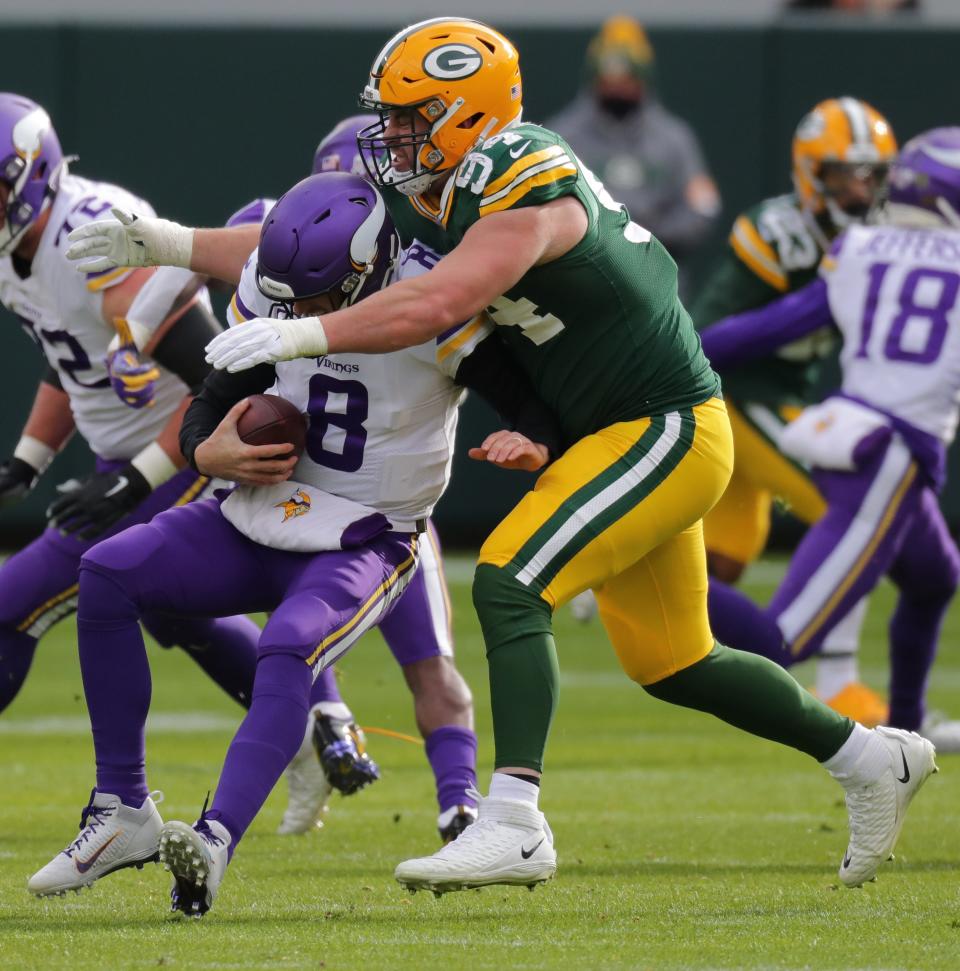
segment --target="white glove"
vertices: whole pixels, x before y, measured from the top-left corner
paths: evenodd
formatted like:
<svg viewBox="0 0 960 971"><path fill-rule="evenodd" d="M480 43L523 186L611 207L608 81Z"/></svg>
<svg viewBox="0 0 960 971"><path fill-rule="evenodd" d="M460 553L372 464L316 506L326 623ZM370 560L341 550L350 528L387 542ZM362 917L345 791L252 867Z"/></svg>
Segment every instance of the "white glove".
<svg viewBox="0 0 960 971"><path fill-rule="evenodd" d="M165 219L138 216L113 207L114 220L102 220L88 223L72 231L67 237L71 244L66 254L70 260L87 260L76 267L82 273L99 272L117 267L170 266L189 268L192 253L194 230Z"/></svg>
<svg viewBox="0 0 960 971"><path fill-rule="evenodd" d="M327 341L320 317L305 317L286 320L267 318L255 318L221 333L206 345L206 361L215 368L233 373L251 368L264 363L272 363L304 357L321 357L327 353Z"/></svg>

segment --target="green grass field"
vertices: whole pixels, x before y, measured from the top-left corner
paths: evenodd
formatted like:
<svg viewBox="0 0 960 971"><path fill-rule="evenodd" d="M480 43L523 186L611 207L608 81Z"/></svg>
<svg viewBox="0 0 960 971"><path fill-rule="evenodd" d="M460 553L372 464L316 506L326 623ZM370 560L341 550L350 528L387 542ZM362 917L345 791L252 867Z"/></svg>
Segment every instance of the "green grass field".
<svg viewBox="0 0 960 971"><path fill-rule="evenodd" d="M565 610L556 619L564 688L549 755L542 805L554 829L561 866L556 880L532 893L514 887L410 898L391 879L396 861L432 850L436 842L432 778L420 747L386 738L369 739L384 776L372 789L333 803L325 829L305 837L274 836L286 796L282 782L238 851L214 908L202 922L169 918L167 874L155 866L115 874L78 896L39 901L25 892L25 879L68 842L93 781L92 755L77 665L73 622L63 622L43 643L27 686L0 724L0 969L235 968L367 968L946 969L960 968L959 833L960 757L947 756L912 808L894 863L885 865L878 882L856 891L838 888L835 875L847 838L841 791L815 764L800 754L744 736L706 717L659 704L621 675L600 626L579 626ZM216 776L238 712L180 652L153 650L155 721L147 743L151 786L165 791L164 818L194 819ZM416 734L404 682L377 634L362 643L342 666L342 687L362 723ZM486 789L492 753L483 649L469 599L469 563L455 558L451 564L459 664L476 692L482 787ZM960 609L951 611L931 692L933 705L960 715ZM885 685L885 626L893 595L887 586L873 599L865 638L864 673L870 684ZM765 562L753 573L752 593L766 598L779 566Z"/></svg>

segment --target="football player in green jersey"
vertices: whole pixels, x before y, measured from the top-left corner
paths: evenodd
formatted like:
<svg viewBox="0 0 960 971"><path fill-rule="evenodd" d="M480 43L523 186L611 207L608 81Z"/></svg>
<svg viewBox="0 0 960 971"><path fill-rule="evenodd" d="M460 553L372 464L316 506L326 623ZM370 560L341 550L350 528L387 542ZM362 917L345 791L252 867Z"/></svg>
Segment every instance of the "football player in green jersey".
<svg viewBox="0 0 960 971"><path fill-rule="evenodd" d="M811 282L832 240L851 223L863 220L876 206L888 166L897 149L889 123L869 104L848 96L820 102L799 122L792 145L794 193L764 200L748 209L734 221L727 249L690 309L699 330L727 316L758 308ZM725 398L734 436L734 471L726 493L703 521L710 572L723 582L736 583L746 566L762 552L768 536L773 498L780 499L801 522L812 525L825 513L825 503L805 470L780 452L778 443L784 425L815 399L823 360L834 351L834 332L825 328L757 362L722 373ZM823 647L817 671L817 695L839 711L870 727L886 720L888 707L882 698L858 680L856 653L866 601L860 602L835 629Z"/></svg>
<svg viewBox="0 0 960 971"><path fill-rule="evenodd" d="M816 758L845 787L851 834L839 876L849 886L871 878L891 852L909 799L934 768L932 745L908 733L857 726L805 692L775 663L716 645L708 624L702 518L724 492L732 467L732 438L719 387L676 291L676 267L663 247L614 202L556 134L521 122L521 83L516 50L499 32L473 21L441 18L414 25L391 38L376 59L361 104L378 112L382 122L359 137L372 180L382 187L407 247L417 239L447 254L432 270L327 315L287 320L255 319L220 336L207 347L215 367L238 371L265 362L336 353L382 353L438 339L459 322L487 308L543 399L557 411L568 448L484 543L475 577L474 597L488 652L497 768L476 822L439 853L399 864L395 876L405 887L447 891L498 883L536 885L557 870L552 834L537 804L545 744L558 695L558 667L551 626L552 610L589 586L597 591L603 621L624 670L656 698L704 711L757 735L790 745ZM225 241L216 234L138 220L124 231L135 244L105 242L95 250L152 260L155 246L198 269ZM901 776L901 752L911 771Z"/></svg>

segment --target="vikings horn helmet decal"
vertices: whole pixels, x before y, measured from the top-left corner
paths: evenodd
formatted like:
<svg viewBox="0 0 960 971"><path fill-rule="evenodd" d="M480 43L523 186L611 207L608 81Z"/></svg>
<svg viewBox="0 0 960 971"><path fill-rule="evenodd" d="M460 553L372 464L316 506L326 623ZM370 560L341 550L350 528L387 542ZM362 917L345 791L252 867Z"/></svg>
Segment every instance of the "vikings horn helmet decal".
<svg viewBox="0 0 960 971"><path fill-rule="evenodd" d="M11 93L0 93L0 180L9 188L0 235L0 256L9 255L16 247L22 235L50 204L66 164L58 138L46 111L30 99Z"/></svg>
<svg viewBox="0 0 960 971"><path fill-rule="evenodd" d="M944 224L960 230L960 127L942 127L922 133L908 142L891 168L888 187L887 218L897 224L924 225Z"/></svg>
<svg viewBox="0 0 960 971"><path fill-rule="evenodd" d="M257 270L257 285L264 295L279 302L289 303L332 291L342 291L348 305L385 285L399 248L393 225L379 192L362 176L343 172L327 172L308 177L286 192L269 213L261 231Z"/></svg>

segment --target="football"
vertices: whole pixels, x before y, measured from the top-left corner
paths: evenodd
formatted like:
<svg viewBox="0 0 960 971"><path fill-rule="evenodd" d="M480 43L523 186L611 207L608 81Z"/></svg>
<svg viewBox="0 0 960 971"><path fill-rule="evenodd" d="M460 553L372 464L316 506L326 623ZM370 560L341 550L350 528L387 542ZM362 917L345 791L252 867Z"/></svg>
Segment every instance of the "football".
<svg viewBox="0 0 960 971"><path fill-rule="evenodd" d="M304 415L289 401L279 396L267 394L256 394L248 398L249 405L240 418L237 425L237 432L242 441L250 445L264 445L290 443L293 447L293 453L299 458L305 447L307 424Z"/></svg>

